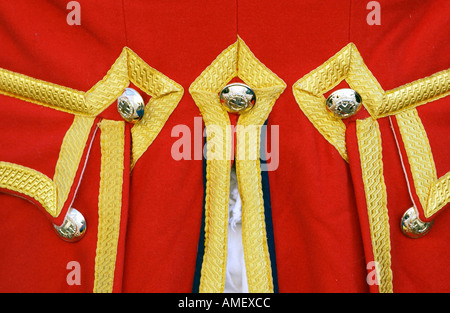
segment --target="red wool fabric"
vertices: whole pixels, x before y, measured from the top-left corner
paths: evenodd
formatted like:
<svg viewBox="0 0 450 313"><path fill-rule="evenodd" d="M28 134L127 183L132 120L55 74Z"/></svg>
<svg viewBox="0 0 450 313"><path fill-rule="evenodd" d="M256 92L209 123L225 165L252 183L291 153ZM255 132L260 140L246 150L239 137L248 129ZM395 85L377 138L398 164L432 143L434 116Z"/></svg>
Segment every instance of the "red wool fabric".
<svg viewBox="0 0 450 313"><path fill-rule="evenodd" d="M171 154L171 147L177 139L172 136L172 128L185 124L191 131L191 143L194 148L194 117L202 117L188 90L190 85L217 56L240 37L259 60L288 85L275 104L267 121L269 138L272 126L279 126L279 165L269 176L279 292L378 292L378 287L367 284L368 266L373 257L355 125L355 120L368 114L363 110L352 120L345 121L349 164L324 138L300 109L292 93L292 84L322 64L350 42L355 44L365 63L385 91L449 68L450 42L448 38L450 5L448 1L380 1L381 25L367 24L368 1L284 1L277 3L268 0L182 1L80 0L81 25L67 25L67 1L17 1L0 3L0 67L39 79L86 92L105 76L126 45L148 64L183 87L183 97L155 140L131 170L130 161L132 142L129 123L125 130L125 162L120 229L113 292L192 292L202 215L203 187L202 160L191 159L176 161ZM0 197L2 227L0 241L0 292L93 292L98 220L98 201L101 159L100 140L101 132L99 128L95 133L84 171L73 206L85 216L88 226L86 237L74 244L62 241L53 230L52 223L61 223L65 210L56 220L35 204L2 190ZM421 239L413 240L404 236L399 228L401 217L412 204L390 121L388 117L378 119L382 140L384 172L388 202L394 292L450 292L448 264L450 235L446 227L450 222L448 205L437 214L431 232ZM73 120L73 115L0 94L0 160L27 166L53 178L62 141ZM417 108L429 138L439 178L450 170L449 98L443 98ZM77 260L81 269L81 285L67 284L67 263ZM121 120L113 102L98 118L94 125L103 118Z"/></svg>

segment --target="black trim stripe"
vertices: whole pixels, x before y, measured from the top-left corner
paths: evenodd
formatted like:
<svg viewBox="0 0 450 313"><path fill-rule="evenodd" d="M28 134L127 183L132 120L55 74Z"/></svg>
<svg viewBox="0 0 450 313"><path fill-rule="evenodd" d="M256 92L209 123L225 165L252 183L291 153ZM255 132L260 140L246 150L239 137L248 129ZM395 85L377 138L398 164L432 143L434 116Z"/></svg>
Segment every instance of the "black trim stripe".
<svg viewBox="0 0 450 313"><path fill-rule="evenodd" d="M271 265L273 282L274 293L279 293L277 271L276 260L274 235L273 228L272 213L270 192L269 177L267 170L261 170L262 186L263 197L264 203L264 210L266 230L267 241ZM262 128L260 142L260 164L262 169L267 169L267 159L265 156L266 147L265 147L267 132L267 120L264 124L265 128ZM261 158L262 155L265 158Z"/></svg>

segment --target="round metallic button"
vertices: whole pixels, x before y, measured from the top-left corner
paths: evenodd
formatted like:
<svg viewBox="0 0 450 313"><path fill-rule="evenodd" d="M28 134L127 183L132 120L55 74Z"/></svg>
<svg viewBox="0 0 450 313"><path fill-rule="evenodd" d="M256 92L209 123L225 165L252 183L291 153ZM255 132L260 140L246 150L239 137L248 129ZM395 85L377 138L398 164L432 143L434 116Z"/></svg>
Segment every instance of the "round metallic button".
<svg viewBox="0 0 450 313"><path fill-rule="evenodd" d="M326 102L326 106L329 111L336 117L341 118L346 118L351 116L357 113L361 106L362 102L361 96L357 92L352 89L345 88L334 91L327 99Z"/></svg>
<svg viewBox="0 0 450 313"><path fill-rule="evenodd" d="M235 83L227 85L223 88L220 94L220 101L224 107L228 112L241 114L246 112L250 110L254 106L256 102L256 96L252 89L248 86L244 84L240 83Z"/></svg>
<svg viewBox="0 0 450 313"><path fill-rule="evenodd" d="M415 207L412 207L406 211L403 216L401 222L401 229L404 235L411 238L420 238L428 233L432 226L433 222L424 222L420 220L417 212L416 211Z"/></svg>
<svg viewBox="0 0 450 313"><path fill-rule="evenodd" d="M81 239L85 235L86 231L86 222L84 216L77 210L73 208L70 208L67 213L63 222L61 226L53 225L60 238L66 241L71 242L75 242Z"/></svg>
<svg viewBox="0 0 450 313"><path fill-rule="evenodd" d="M135 90L131 88L126 88L123 94L118 98L117 107L118 110L123 119L128 122L135 123L142 119L144 112L145 105L143 100L140 94Z"/></svg>

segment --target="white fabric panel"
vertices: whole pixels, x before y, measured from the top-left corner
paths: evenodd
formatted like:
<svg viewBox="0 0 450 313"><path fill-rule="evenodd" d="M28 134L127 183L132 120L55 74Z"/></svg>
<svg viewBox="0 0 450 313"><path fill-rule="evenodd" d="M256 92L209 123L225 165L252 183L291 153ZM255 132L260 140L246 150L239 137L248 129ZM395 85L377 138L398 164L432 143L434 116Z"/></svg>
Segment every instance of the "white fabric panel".
<svg viewBox="0 0 450 313"><path fill-rule="evenodd" d="M242 206L238 188L236 173L233 165L231 172L230 179L230 189L229 212L227 261L226 276L224 292L227 293L244 293L248 292L248 288L245 265L242 238L242 231L241 218Z"/></svg>

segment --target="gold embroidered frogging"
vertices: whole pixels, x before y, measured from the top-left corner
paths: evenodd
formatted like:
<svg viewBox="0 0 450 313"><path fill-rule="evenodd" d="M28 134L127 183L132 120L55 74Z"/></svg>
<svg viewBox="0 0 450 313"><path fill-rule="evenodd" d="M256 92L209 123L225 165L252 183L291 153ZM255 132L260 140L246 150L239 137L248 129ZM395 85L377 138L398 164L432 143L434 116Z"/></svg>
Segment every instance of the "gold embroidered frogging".
<svg viewBox="0 0 450 313"><path fill-rule="evenodd" d="M183 94L183 88L178 84L151 67L126 46L118 58L102 80L97 83L88 91L84 92L33 78L28 76L12 72L4 69L0 69L0 94L18 98L23 100L80 116L95 117L104 110L120 96L125 88L129 86L130 81L147 93L151 98L146 107L143 119L132 128L133 143L132 152L132 166L134 166L139 158L151 144L180 100Z"/></svg>
<svg viewBox="0 0 450 313"><path fill-rule="evenodd" d="M131 130L133 143L132 150L132 168L151 144L158 134L182 97L184 91L181 86L148 65L126 46L104 78L86 92L80 91L40 80L0 68L0 93L9 96L69 113L74 115L74 121L64 137L52 182L50 178L33 170L20 166L14 167L14 171L7 170L0 178L0 184L2 188L25 194L38 201L51 216L58 217L66 201L72 185L95 117L116 100L129 85L130 81L152 97L146 106L144 117L139 123L133 126ZM47 190L46 201L42 197L40 190ZM21 184L12 184L12 179L16 179ZM3 168L11 169L11 165L3 164ZM37 189L34 184L39 184Z"/></svg>
<svg viewBox="0 0 450 313"><path fill-rule="evenodd" d="M419 199L424 212L425 217L429 218L438 211L450 201L450 171L438 179L430 144L424 127L416 109L411 109L402 111L395 116L399 128L406 152L410 167L411 172L413 179L416 193Z"/></svg>
<svg viewBox="0 0 450 313"><path fill-rule="evenodd" d="M0 187L9 190L27 195L35 200L53 217L58 217L65 204L76 174L79 168L79 164L85 148L94 119L90 117L75 116L71 126L64 137L56 167L53 179L33 169L15 164L4 162L0 162Z"/></svg>
<svg viewBox="0 0 450 313"><path fill-rule="evenodd" d="M323 95L344 80L349 84L349 86L360 94L363 100L363 104L369 112L374 112L377 107L381 104L383 90L364 63L354 44L350 43L342 49L338 53L323 64L296 82L293 86L293 93L300 108L312 123L325 138L329 142L336 148L344 160L348 161L345 139L345 132L346 128L343 121L331 115L327 110L325 104L326 99Z"/></svg>
<svg viewBox="0 0 450 313"><path fill-rule="evenodd" d="M415 108L420 105L445 97L450 93L450 70L446 70L386 92L380 86L364 63L354 44L350 43L322 65L297 81L293 86L293 93L300 108L317 129L338 151L344 160L348 161L345 137L346 128L343 122L327 112L324 94L329 91L345 79L351 88L360 94L363 100L363 104L371 116L363 120L357 120L357 133L363 179L367 204L374 258L382 268L379 274L380 292L392 292L392 273L390 267L390 249L389 228L384 180L380 137L377 119L395 114L407 153L417 192L425 211L426 216L432 215L450 201L450 172L437 180L433 159L425 131Z"/></svg>
<svg viewBox="0 0 450 313"><path fill-rule="evenodd" d="M273 292L273 285L270 261L266 239L259 157L259 143L260 127L266 120L276 100L286 87L285 83L256 59L239 36L237 41L222 52L200 76L194 81L189 90L202 114L207 129L207 162L205 208L205 252L201 271L200 292L220 292L224 290L226 267L228 208L230 172L231 141L230 122L228 114L221 105L219 99L219 92L230 80L237 76L250 86L256 95L257 101L253 109L239 116L237 128L236 166L239 190L242 201L242 218L244 255L250 292ZM257 146L249 147L249 140L244 140L245 132L256 139ZM252 149L256 149L256 158L249 157Z"/></svg>
<svg viewBox="0 0 450 313"><path fill-rule="evenodd" d="M329 114L326 108L324 94L344 80L348 83L350 87L360 94L363 100L363 105L374 119L396 114L408 109L431 102L446 96L450 93L450 70L446 70L386 92L381 87L364 62L354 43L350 43L323 64L300 79L293 86L293 93L300 108L325 139L336 148L343 158L348 161L345 139L345 125L341 120Z"/></svg>

